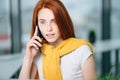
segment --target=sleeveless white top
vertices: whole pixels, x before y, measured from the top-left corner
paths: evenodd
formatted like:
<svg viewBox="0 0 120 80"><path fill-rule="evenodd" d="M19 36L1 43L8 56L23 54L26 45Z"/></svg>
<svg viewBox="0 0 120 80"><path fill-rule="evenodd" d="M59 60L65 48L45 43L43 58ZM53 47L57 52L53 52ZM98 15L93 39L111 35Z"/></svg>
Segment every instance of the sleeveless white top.
<svg viewBox="0 0 120 80"><path fill-rule="evenodd" d="M82 71L81 72L81 67L87 60L92 53L88 45L84 45L80 47L70 53L65 55L62 57L61 58L61 64L60 64L62 75L63 80L83 80ZM42 61L43 55L42 54L38 56L37 56L34 61L38 68L38 72L40 77L40 80L45 80L44 76L43 78L42 67Z"/></svg>

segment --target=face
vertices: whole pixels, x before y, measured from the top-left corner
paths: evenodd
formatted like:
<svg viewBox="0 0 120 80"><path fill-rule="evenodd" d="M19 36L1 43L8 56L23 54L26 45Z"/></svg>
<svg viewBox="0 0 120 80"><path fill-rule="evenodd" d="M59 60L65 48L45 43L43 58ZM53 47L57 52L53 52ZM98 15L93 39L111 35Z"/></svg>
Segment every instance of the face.
<svg viewBox="0 0 120 80"><path fill-rule="evenodd" d="M49 43L55 46L56 45L60 43L60 42L64 40L62 38L60 32L56 23L55 18L53 13L50 9L46 8L44 8L42 9L38 12L38 23L41 33L43 36L47 41Z"/></svg>

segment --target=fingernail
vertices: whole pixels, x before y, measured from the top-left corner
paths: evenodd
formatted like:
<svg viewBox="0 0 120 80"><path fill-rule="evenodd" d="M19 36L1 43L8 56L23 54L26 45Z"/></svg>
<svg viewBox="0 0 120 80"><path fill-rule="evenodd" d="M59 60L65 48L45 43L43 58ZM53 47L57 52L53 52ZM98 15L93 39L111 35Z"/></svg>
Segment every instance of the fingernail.
<svg viewBox="0 0 120 80"><path fill-rule="evenodd" d="M42 46L41 44L40 47Z"/></svg>

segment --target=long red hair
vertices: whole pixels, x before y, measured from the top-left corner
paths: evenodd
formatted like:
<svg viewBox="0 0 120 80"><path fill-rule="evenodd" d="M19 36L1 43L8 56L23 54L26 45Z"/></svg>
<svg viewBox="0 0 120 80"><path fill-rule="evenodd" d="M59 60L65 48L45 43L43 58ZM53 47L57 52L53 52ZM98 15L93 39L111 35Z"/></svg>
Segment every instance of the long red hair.
<svg viewBox="0 0 120 80"><path fill-rule="evenodd" d="M42 0L38 1L37 5L36 5L34 10L32 22L31 37L32 37L35 31L36 24L38 20L37 17L38 19L38 14L39 10L41 10L43 8L47 8L53 11L53 13L55 17L56 22L61 33L61 36L64 40L71 37L75 37L73 25L72 21L65 7L61 1L59 0Z"/></svg>

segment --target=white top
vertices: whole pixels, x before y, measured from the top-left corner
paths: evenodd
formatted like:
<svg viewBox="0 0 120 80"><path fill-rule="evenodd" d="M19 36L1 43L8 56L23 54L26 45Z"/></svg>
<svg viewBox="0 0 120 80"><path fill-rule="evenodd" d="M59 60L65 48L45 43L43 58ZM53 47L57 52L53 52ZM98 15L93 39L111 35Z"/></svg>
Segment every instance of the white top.
<svg viewBox="0 0 120 80"><path fill-rule="evenodd" d="M61 56L61 64L60 65L62 74L63 80L83 80L82 71L81 72L81 67L87 60L92 53L88 45L84 45L80 47L68 54L63 56L62 58ZM40 80L46 80L43 78L42 67L42 54L38 56L37 56L34 61L37 65L38 69L39 77L40 75Z"/></svg>

